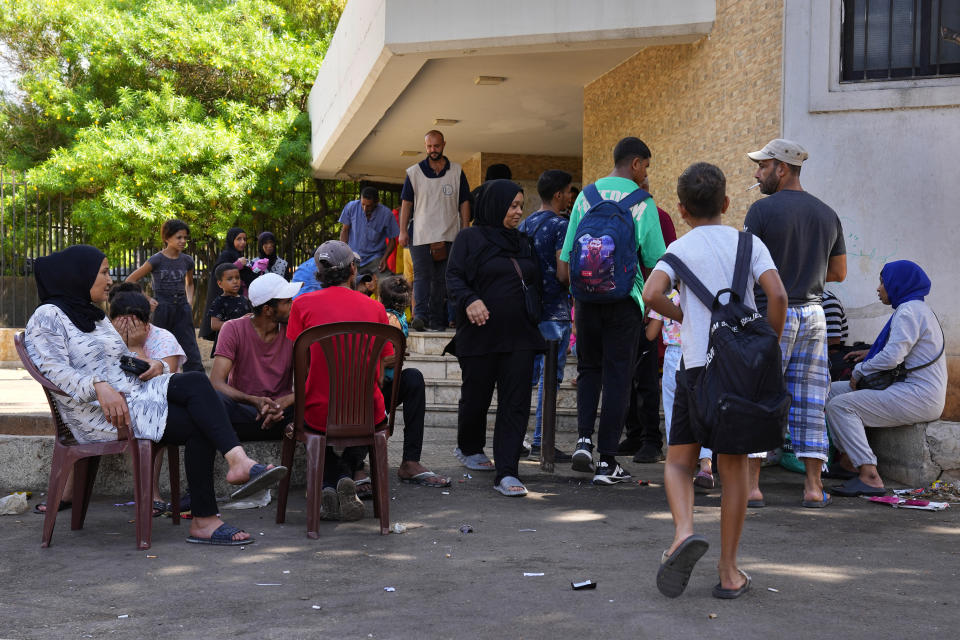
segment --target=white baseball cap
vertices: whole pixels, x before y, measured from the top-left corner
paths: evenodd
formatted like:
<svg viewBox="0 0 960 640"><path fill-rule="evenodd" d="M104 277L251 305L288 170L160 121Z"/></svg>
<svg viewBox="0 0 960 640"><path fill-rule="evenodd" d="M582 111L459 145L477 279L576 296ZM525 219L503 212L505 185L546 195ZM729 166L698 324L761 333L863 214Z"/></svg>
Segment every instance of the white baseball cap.
<svg viewBox="0 0 960 640"><path fill-rule="evenodd" d="M289 299L298 293L303 283L299 282L288 282L281 276L275 273L267 273L258 277L249 285L248 296L252 305L256 307L275 299Z"/></svg>
<svg viewBox="0 0 960 640"><path fill-rule="evenodd" d="M791 165L800 166L809 156L808 152L799 144L793 141L785 139L775 139L766 144L761 150L747 153L748 157L753 161L758 162L768 159L775 159Z"/></svg>

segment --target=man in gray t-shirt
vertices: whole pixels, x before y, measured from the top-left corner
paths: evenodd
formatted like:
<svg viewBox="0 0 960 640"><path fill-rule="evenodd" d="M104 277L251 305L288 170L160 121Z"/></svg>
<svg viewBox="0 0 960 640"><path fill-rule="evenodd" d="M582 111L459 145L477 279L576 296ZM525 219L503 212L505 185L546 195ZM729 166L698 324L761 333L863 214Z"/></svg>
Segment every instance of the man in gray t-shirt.
<svg viewBox="0 0 960 640"><path fill-rule="evenodd" d="M789 297L786 322L780 343L788 391L793 397L789 421L790 436L795 455L803 462L806 472L802 502L803 507L820 508L830 503L830 496L824 493L821 478L821 464L827 460L829 447L824 416L824 405L830 381L829 374L825 315L820 304L825 281L842 281L846 274L846 254L841 223L836 213L827 205L802 189L799 179L800 169L808 154L799 143L783 139L774 139L761 150L746 155L758 165L755 175L762 193L770 197L754 202L745 218L744 229L760 238L770 251ZM749 504L762 507L763 497L759 487L760 459L755 457L751 459L751 488ZM758 308L762 311L766 302L761 291L756 293Z"/></svg>

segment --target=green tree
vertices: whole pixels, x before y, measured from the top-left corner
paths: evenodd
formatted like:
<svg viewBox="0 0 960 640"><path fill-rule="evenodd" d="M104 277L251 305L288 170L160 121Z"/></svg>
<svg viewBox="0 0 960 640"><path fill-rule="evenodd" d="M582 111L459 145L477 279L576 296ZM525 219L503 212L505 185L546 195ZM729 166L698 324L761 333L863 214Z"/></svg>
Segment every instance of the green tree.
<svg viewBox="0 0 960 640"><path fill-rule="evenodd" d="M309 180L309 121L305 111L307 97L346 0L0 0L0 51L18 74L18 90L1 97L0 108L0 160L12 168L29 168L28 179L42 194L73 193L73 221L82 224L91 241L110 250L157 243L161 221L174 216L190 223L194 238L221 237L231 225L290 218L290 203L275 196Z"/></svg>

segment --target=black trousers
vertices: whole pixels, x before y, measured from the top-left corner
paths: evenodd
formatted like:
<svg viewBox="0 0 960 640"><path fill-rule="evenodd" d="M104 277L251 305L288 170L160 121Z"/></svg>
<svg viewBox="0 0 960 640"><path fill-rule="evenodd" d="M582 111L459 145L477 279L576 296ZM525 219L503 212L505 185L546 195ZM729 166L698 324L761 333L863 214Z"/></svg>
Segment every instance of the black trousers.
<svg viewBox="0 0 960 640"><path fill-rule="evenodd" d="M422 374L417 368L402 369L400 374L397 400L398 405L402 405L404 422L404 436L402 460L419 462L422 451L426 402L425 401L425 382ZM386 381L382 386L382 392L388 410L393 382Z"/></svg>
<svg viewBox="0 0 960 640"><path fill-rule="evenodd" d="M641 328L638 338L637 354L632 383L631 393L624 426L625 438L641 445L651 443L659 449L663 445L660 427L660 393L658 364L659 358L658 341L649 341Z"/></svg>
<svg viewBox="0 0 960 640"><path fill-rule="evenodd" d="M327 445L325 455L323 481L323 488L334 487L341 478L353 478L354 473L364 467L364 459L367 453L367 447L361 446L345 447L342 453L338 454L333 447Z"/></svg>
<svg viewBox="0 0 960 640"><path fill-rule="evenodd" d="M173 374L170 380L167 393L168 407L168 417L161 444L185 445L184 464L191 495L192 513L200 518L217 515L217 508L213 477L215 451L224 454L240 444L224 407L206 375L199 372Z"/></svg>
<svg viewBox="0 0 960 640"><path fill-rule="evenodd" d="M603 304L576 302L575 311L578 369L577 389L578 431L579 437L592 438L601 394L603 400L598 430L598 451L601 455L616 456L628 402L634 366L638 332L642 330L643 312L631 298L616 302Z"/></svg>
<svg viewBox="0 0 960 640"><path fill-rule="evenodd" d="M236 401L221 393L216 392L223 404L235 432L240 441L277 440L281 439L285 426L293 419L294 409L293 404L285 410L282 419L274 423L267 429L261 428L262 420L257 419L257 409L249 404Z"/></svg>
<svg viewBox="0 0 960 640"><path fill-rule="evenodd" d="M203 372L204 370L192 319L191 308L185 298L164 298L158 296L158 305L153 315L153 324L172 333L185 353L187 360L183 366L183 371L187 372L194 371Z"/></svg>
<svg viewBox="0 0 960 640"><path fill-rule="evenodd" d="M462 373L462 384L458 418L458 446L464 455L471 455L482 452L486 441L486 419L495 385L498 393L498 404L494 433L493 453L496 470L495 485L506 476L519 477L518 468L520 451L529 420L531 397L531 380L535 353L531 350L473 356L462 356L458 358Z"/></svg>

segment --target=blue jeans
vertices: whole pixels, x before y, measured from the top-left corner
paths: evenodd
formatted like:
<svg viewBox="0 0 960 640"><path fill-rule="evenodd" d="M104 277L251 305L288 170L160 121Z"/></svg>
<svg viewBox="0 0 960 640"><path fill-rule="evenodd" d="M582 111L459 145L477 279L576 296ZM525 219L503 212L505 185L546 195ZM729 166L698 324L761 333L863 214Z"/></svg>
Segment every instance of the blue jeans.
<svg viewBox="0 0 960 640"><path fill-rule="evenodd" d="M557 360L557 386L563 381L564 370L571 332L571 321L544 321L539 324L539 329L545 340L559 340ZM534 363L534 373L533 380L538 386L538 395L535 419L535 428L533 442L536 446L541 445L542 427L543 383L543 376L545 355L536 355Z"/></svg>
<svg viewBox="0 0 960 640"><path fill-rule="evenodd" d="M445 303L446 295L445 273L448 260L434 261L430 251L430 244L414 245L409 247L414 270L414 281L413 285L415 305L414 316L424 321L428 328L447 329L448 310ZM448 253L452 243L447 242Z"/></svg>

